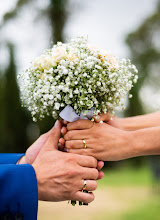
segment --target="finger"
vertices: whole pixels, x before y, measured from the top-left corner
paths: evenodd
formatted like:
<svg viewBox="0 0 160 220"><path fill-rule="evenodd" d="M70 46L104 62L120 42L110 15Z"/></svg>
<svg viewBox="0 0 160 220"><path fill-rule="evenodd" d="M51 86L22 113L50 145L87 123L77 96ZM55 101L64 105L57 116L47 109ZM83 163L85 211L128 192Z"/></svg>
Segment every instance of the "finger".
<svg viewBox="0 0 160 220"><path fill-rule="evenodd" d="M102 161L98 161L97 169L100 170L103 168L104 164L104 162Z"/></svg>
<svg viewBox="0 0 160 220"><path fill-rule="evenodd" d="M86 185L85 190L88 191L93 191L97 189L97 185L98 185L96 181L94 180L86 180ZM81 185L80 191L81 190L84 188L84 180L82 180L80 185Z"/></svg>
<svg viewBox="0 0 160 220"><path fill-rule="evenodd" d="M67 125L69 122L63 119L61 119L61 121L63 125Z"/></svg>
<svg viewBox="0 0 160 220"><path fill-rule="evenodd" d="M100 171L99 170L99 174L97 180L99 180L103 178L104 176L104 172Z"/></svg>
<svg viewBox="0 0 160 220"><path fill-rule="evenodd" d="M46 142L48 138L51 133L53 128L55 127L53 126L49 131L43 134L31 145L33 149L33 144L35 148L39 148L39 152L41 148L40 147L44 145Z"/></svg>
<svg viewBox="0 0 160 220"><path fill-rule="evenodd" d="M106 113L107 114L102 113L101 115L98 115L94 117L94 121L98 123L101 121L105 121L106 122L110 120L112 116L110 115L112 114Z"/></svg>
<svg viewBox="0 0 160 220"><path fill-rule="evenodd" d="M92 149L67 149L68 154L69 153L76 154L84 156L90 156L94 157L96 156L92 153Z"/></svg>
<svg viewBox="0 0 160 220"><path fill-rule="evenodd" d="M99 176L99 172L96 168L92 168L82 167L81 172L82 179L93 180L97 180L98 176Z"/></svg>
<svg viewBox="0 0 160 220"><path fill-rule="evenodd" d="M62 127L61 131L62 135L65 135L67 132L67 128L66 127Z"/></svg>
<svg viewBox="0 0 160 220"><path fill-rule="evenodd" d="M83 140L72 140L70 141L66 141L65 143L65 147L68 149L84 149L85 143L84 145ZM87 148L91 148L92 145L89 144L89 140L85 140L85 141Z"/></svg>
<svg viewBox="0 0 160 220"><path fill-rule="evenodd" d="M75 200L86 203L91 203L95 198L94 194L92 192L86 193L81 191L77 191L74 195L73 200Z"/></svg>
<svg viewBox="0 0 160 220"><path fill-rule="evenodd" d="M79 165L83 167L92 168L97 168L97 163L98 163L96 159L94 157L81 155L77 155L76 160Z"/></svg>
<svg viewBox="0 0 160 220"><path fill-rule="evenodd" d="M85 140L83 139L88 139L90 135L90 130L88 129L86 130L77 130L69 131L64 135L64 139L69 141L70 140L83 140L81 139Z"/></svg>
<svg viewBox="0 0 160 220"><path fill-rule="evenodd" d="M59 142L61 145L65 145L65 141L64 138L60 138L59 141Z"/></svg>
<svg viewBox="0 0 160 220"><path fill-rule="evenodd" d="M94 122L90 121L91 120L82 119L80 120L78 120L67 124L67 129L68 131L75 130L80 130L89 129L93 127L94 126Z"/></svg>
<svg viewBox="0 0 160 220"><path fill-rule="evenodd" d="M58 147L58 143L61 135L61 125L60 121L57 121L54 126L44 146L42 149L42 150L49 151L55 149L59 148Z"/></svg>
<svg viewBox="0 0 160 220"><path fill-rule="evenodd" d="M30 151L36 151L36 157L38 155L41 150L42 146L43 147L47 140L49 136L49 133L51 130L50 131L42 135L28 148L26 153Z"/></svg>

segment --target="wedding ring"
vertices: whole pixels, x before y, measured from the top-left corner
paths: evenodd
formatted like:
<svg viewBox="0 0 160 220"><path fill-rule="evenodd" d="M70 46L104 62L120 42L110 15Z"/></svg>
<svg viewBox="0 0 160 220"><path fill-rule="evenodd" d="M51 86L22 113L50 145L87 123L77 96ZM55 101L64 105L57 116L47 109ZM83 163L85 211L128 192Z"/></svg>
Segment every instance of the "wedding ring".
<svg viewBox="0 0 160 220"><path fill-rule="evenodd" d="M84 185L82 190L86 190L87 185L87 181L85 179L84 181Z"/></svg>
<svg viewBox="0 0 160 220"><path fill-rule="evenodd" d="M84 147L82 148L86 149L87 147L86 142L87 141L83 140Z"/></svg>

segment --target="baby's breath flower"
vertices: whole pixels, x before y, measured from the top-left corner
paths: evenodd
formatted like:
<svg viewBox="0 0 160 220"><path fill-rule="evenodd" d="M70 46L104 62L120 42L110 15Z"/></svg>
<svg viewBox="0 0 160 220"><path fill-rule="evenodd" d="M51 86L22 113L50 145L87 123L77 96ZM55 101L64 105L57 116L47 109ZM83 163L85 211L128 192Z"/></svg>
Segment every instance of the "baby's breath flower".
<svg viewBox="0 0 160 220"><path fill-rule="evenodd" d="M130 60L125 59L119 60L113 55L111 53L95 47L88 45L88 39L83 37L79 37L72 39L66 44L59 42L50 49L46 50L42 55L33 61L31 67L21 74L18 77L20 81L23 103L31 112L34 122L39 118L41 119L49 115L57 119L63 108L69 105L79 114L88 110L92 110L95 115L104 112L113 112L117 106L122 106L124 109L123 101L125 96L131 89L138 79L136 66L132 64ZM129 98L133 97L130 93Z"/></svg>

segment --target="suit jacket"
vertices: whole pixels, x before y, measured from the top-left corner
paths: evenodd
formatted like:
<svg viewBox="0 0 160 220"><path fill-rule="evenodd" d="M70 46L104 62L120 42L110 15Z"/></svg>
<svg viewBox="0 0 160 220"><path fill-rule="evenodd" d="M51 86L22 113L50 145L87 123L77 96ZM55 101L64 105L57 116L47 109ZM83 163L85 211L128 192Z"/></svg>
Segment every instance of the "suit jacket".
<svg viewBox="0 0 160 220"><path fill-rule="evenodd" d="M38 192L36 176L35 172L32 166L28 164L20 165L16 165L17 161L24 155L22 154L0 154L0 219L15 220L35 220L37 219L38 197Z"/></svg>

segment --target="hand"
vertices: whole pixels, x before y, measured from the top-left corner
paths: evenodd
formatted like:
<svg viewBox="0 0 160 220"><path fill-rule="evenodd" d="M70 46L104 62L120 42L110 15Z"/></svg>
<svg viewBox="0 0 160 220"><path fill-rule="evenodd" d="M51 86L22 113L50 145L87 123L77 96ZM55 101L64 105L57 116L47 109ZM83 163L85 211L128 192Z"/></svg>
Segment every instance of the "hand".
<svg viewBox="0 0 160 220"><path fill-rule="evenodd" d="M109 114L111 113L102 113L102 114L95 117L94 116L94 121L98 123L101 121L102 121L114 127L121 129L123 129L123 119L115 117L116 116Z"/></svg>
<svg viewBox="0 0 160 220"><path fill-rule="evenodd" d="M132 137L132 132L124 131L111 126L105 123L97 123L87 120L80 120L67 124L67 128L68 132L65 134L64 138L66 142L65 141L65 146L68 150L68 152L77 154L86 155L90 155L94 157L99 160L110 161L115 161L137 156L137 153L135 148L134 147L134 140ZM87 145L87 149L83 149L84 145L82 140L85 140Z"/></svg>
<svg viewBox="0 0 160 220"><path fill-rule="evenodd" d="M27 150L25 154L26 155L22 157L18 162L18 164L33 164L33 163L35 160L41 149L46 142L50 134L52 129L51 130L44 134L39 137Z"/></svg>
<svg viewBox="0 0 160 220"><path fill-rule="evenodd" d="M97 165L97 161L95 158L88 156L69 154L64 152L58 151L57 147L58 143L61 133L61 125L58 121L55 126L52 130L46 142L40 151L37 157L32 166L35 170L37 178L38 186L38 195L40 200L55 201L72 200L76 200L87 203L94 201L94 193L85 193L81 191L84 185L84 180L87 180L87 186L86 190L90 191L94 191L97 186L96 178L97 180L99 173L97 169L96 170Z"/></svg>
<svg viewBox="0 0 160 220"><path fill-rule="evenodd" d="M97 168L99 171L99 175L97 179L98 180L102 179L104 177L104 173L100 170L103 168L104 164L104 162L102 161L98 161ZM62 152L66 152L69 150L65 148L65 142L64 138L61 137L59 140L59 150L64 151ZM67 133L67 129L66 127L62 127L61 131L62 135L65 135ZM66 120L61 120L61 121L63 125L66 125L70 122L64 121Z"/></svg>

